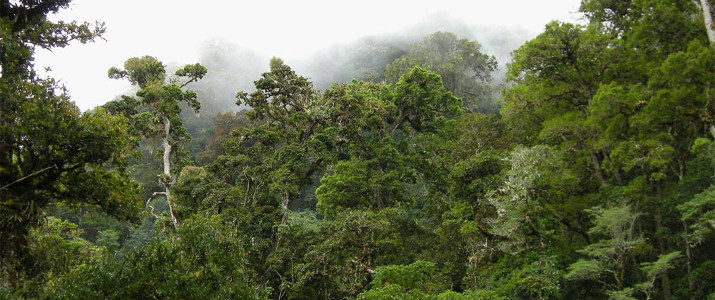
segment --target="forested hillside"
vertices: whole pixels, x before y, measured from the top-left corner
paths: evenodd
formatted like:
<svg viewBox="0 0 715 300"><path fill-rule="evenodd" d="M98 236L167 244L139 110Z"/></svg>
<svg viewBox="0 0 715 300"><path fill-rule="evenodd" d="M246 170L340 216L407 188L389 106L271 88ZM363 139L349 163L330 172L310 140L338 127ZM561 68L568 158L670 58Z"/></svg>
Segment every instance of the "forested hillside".
<svg viewBox="0 0 715 300"><path fill-rule="evenodd" d="M711 0L583 0L580 8L586 19L581 25L553 21L537 36L516 49L506 67L506 83L495 78L501 63L476 40L442 30L404 41L365 40L335 48L340 64L314 66L319 82L299 73L279 57L264 60L258 55L216 40L203 50L200 63L168 65L147 53L107 70L110 78L132 83L134 91L83 113L56 80L38 75L33 62L36 49L55 49L103 38L105 24L54 21L47 17L69 7L71 0L4 1L0 8L0 299L649 299L715 299L715 102L715 27ZM253 86L241 86L248 75ZM229 94L236 105L224 105Z"/></svg>

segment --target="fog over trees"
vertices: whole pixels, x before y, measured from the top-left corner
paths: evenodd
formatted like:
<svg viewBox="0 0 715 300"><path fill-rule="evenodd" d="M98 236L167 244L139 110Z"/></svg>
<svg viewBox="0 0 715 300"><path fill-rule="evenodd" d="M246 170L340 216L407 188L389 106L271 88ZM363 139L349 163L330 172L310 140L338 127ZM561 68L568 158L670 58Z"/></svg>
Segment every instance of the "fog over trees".
<svg viewBox="0 0 715 300"><path fill-rule="evenodd" d="M440 31L454 33L458 38L479 42L483 52L495 57L499 65L491 74L497 84L502 83L505 77L506 65L511 59L511 53L527 40L531 33L524 29L514 28L490 27L471 25L459 20L451 19L448 15L438 14L422 20L410 28L389 34L363 36L351 42L338 43L290 62L296 71L311 79L317 89L322 90L328 89L333 83L349 83L353 78L375 82L384 81L384 69L392 61L408 53L411 45L432 33ZM206 90L207 95L199 98L204 107L203 112L208 110L210 114L237 109L235 105L235 90L252 90L255 75L267 71L267 62L271 57L241 45L221 38L205 41L200 48L199 61L210 70L204 79L195 84L195 90Z"/></svg>

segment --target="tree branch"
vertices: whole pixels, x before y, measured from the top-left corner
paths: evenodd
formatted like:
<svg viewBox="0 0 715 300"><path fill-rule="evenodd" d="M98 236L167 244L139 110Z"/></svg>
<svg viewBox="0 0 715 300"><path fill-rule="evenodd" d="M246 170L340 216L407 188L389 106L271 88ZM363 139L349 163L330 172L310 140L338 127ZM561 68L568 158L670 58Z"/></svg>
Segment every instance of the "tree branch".
<svg viewBox="0 0 715 300"><path fill-rule="evenodd" d="M180 85L180 86L178 87L183 88L189 84L193 82L199 81L197 80L200 78L194 77L192 78L186 82Z"/></svg>
<svg viewBox="0 0 715 300"><path fill-rule="evenodd" d="M698 9L702 9L702 8L698 0L692 0L693 4L694 3Z"/></svg>
<svg viewBox="0 0 715 300"><path fill-rule="evenodd" d="M164 192L154 192L148 199L144 205L150 208L150 214L156 218L158 218L158 216L153 213L154 208L151 204L150 206L150 201L158 196L165 196L166 198L166 193Z"/></svg>
<svg viewBox="0 0 715 300"><path fill-rule="evenodd" d="M28 175L14 181L0 188L0 190L2 190L6 189L10 186L20 182L26 179L39 174L53 168L56 168L56 165L52 165L54 166L47 167L38 171L32 173Z"/></svg>

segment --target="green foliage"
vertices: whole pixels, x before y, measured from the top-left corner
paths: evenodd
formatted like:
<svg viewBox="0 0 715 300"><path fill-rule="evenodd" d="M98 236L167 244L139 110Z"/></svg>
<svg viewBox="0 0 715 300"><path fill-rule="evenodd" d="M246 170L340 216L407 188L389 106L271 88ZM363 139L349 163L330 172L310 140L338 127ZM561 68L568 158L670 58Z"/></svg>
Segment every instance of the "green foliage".
<svg viewBox="0 0 715 300"><path fill-rule="evenodd" d="M474 113L472 114L464 114L457 120L456 129L457 141L452 145L452 149L455 153L456 158L460 159L464 159L482 152L491 150L498 151L508 150L512 145L513 132L507 128L506 124L495 114L482 114Z"/></svg>
<svg viewBox="0 0 715 300"><path fill-rule="evenodd" d="M437 273L437 269L434 263L426 261L417 261L411 264L402 266L382 266L375 269L371 283L372 289L396 285L408 290L418 290L428 294L432 294L440 292L446 289L445 283L441 281Z"/></svg>
<svg viewBox="0 0 715 300"><path fill-rule="evenodd" d="M296 74L278 58L271 61L271 71L263 74L263 78L256 81L257 91L251 94L238 93L238 104L246 103L254 108L246 115L257 124L254 128L237 131L227 144L238 165L247 165L243 172L259 171L270 175L261 181L280 202L283 210L302 197L302 190L313 182L313 175L331 165L332 173L325 176L316 192L318 211L330 217L341 207L380 209L401 204L409 205L413 202L404 185L415 181L414 169L410 166L411 150L404 136L416 133L441 131L447 122L447 118L460 113L459 100L444 88L438 75L417 67L404 76L393 86L379 86L356 81L348 85L336 86L319 97L308 80Z"/></svg>
<svg viewBox="0 0 715 300"><path fill-rule="evenodd" d="M478 290L474 291L470 290L463 293L458 293L451 291L446 291L438 295L437 295L436 299L443 300L503 300L508 298L499 295L496 292L488 290Z"/></svg>
<svg viewBox="0 0 715 300"><path fill-rule="evenodd" d="M2 100L1 202L2 255L0 297L93 298L461 299L627 299L712 298L715 191L712 181L715 170L712 92L715 52L706 42L698 3L686 0L585 0L580 7L588 19L583 25L549 22L542 33L515 51L506 76L510 83L502 94L501 114L479 114L496 110L489 81L497 63L476 43L439 31L414 44L407 54L395 49L357 49L355 53L376 53L364 67L352 65L342 75L362 72L379 80L378 67L401 55L386 67L383 85L355 80L320 91L278 58L270 59L268 70L255 81L255 92L238 92L236 103L251 110L217 115L211 129L204 120L184 129L185 110L199 111L199 95L210 95L211 87L195 92L182 90L208 72L199 64L183 66L170 79L163 64L150 56L128 59L123 69L111 68L108 76L127 79L140 88L136 97L123 97L91 112L80 114L54 82L35 78L31 69L32 47L45 43L30 33L45 32L46 19L1 18ZM113 221L96 208L118 217L131 210L138 186L126 178L130 171L139 176L146 190L163 187L170 201L148 200L151 208L137 225ZM128 159L137 145L143 154L164 155L164 172L153 185L160 163L144 158L129 170ZM93 34L86 25L56 24L57 34L77 31L63 38L82 39ZM1 5L2 12L20 14L33 3L25 2ZM182 218L183 226L167 234L168 219ZM68 1L47 2L46 13L66 7ZM190 132L202 134L201 140L184 149ZM191 166L190 150L202 167ZM162 142L164 151L152 152Z"/></svg>
<svg viewBox="0 0 715 300"><path fill-rule="evenodd" d="M439 75L426 69L419 67L415 67L399 78L393 87L392 104L393 102L398 111L396 126L408 125L413 129L420 132L429 132L437 130L444 125L446 119L445 116L457 116L461 111L460 107L461 101L445 88Z"/></svg>
<svg viewBox="0 0 715 300"><path fill-rule="evenodd" d="M142 90L157 82L163 82L165 78L165 69L163 64L155 58L148 56L138 57L128 59L124 64L125 70L121 70L115 67L110 68L108 72L108 76L113 79L119 79L128 78L131 84L139 86Z"/></svg>
<svg viewBox="0 0 715 300"><path fill-rule="evenodd" d="M698 232L697 217L710 209L696 206L712 180L712 165L706 139L711 123L710 86L712 82L712 46L705 46L705 36L699 18L692 18L698 11L692 1L620 1L594 0L582 2L581 10L586 13L589 23L583 26L558 23L549 23L543 33L514 52L514 61L509 65L508 78L514 85L504 92L502 114L520 142L531 144L549 144L554 152L555 163L565 176L550 172L540 173L527 198L540 200L547 212L559 212L554 220L582 239L560 238L587 258L567 258L569 286L598 287L597 297L670 297L674 289L669 272L663 271L653 277L648 268L641 269L636 262L665 260L663 266L680 264L671 254L684 250L676 245L685 245L687 268L675 268L674 274L690 274L697 260L692 252L703 241ZM536 216L533 209L515 214L539 221L545 227L533 226L540 233L553 232L554 222L544 222L551 213ZM612 207L597 213L591 230L587 228L587 206ZM695 292L694 282L688 279L688 292ZM546 178L568 179L564 184ZM586 291L578 297L589 297Z"/></svg>
<svg viewBox="0 0 715 300"><path fill-rule="evenodd" d="M713 291L714 287L710 284L715 277L715 272L713 272L715 265L715 261L710 260L705 262L704 262L694 269L690 275L691 279L696 287L695 291L686 291L690 293L696 297L705 298L710 294L714 293Z"/></svg>
<svg viewBox="0 0 715 300"><path fill-rule="evenodd" d="M394 284L390 284L385 286L381 288L373 289L360 294L358 299L381 300L398 299L416 299L423 300L432 299L428 295L418 290L410 290L403 287L399 285Z"/></svg>
<svg viewBox="0 0 715 300"><path fill-rule="evenodd" d="M607 273L613 273L614 283L602 282L613 291L624 291L624 286L626 267L629 258L633 256L636 248L645 241L642 237L636 236L634 225L639 215L633 212L630 205L605 209L597 208L590 211L595 215L595 225L588 230L590 235L604 237L599 242L588 245L579 251L592 260L580 260L570 266L565 278L571 280L599 280Z"/></svg>
<svg viewBox="0 0 715 300"><path fill-rule="evenodd" d="M644 291L649 298L651 297L656 279L661 275L667 272L675 267L675 260L682 258L682 254L678 251L675 251L664 255L659 255L658 260L654 262L647 262L641 263L641 269L646 275L647 281L636 286L641 290Z"/></svg>
<svg viewBox="0 0 715 300"><path fill-rule="evenodd" d="M364 209L362 208L382 209L399 205L410 205L412 200L406 189L405 183L414 181L413 175L404 166L405 162L400 160L400 153L395 149L388 146L390 148L378 150L378 157L369 161L340 161L333 168L333 174L325 176L321 180L321 186L315 191L318 202L316 207L317 211L331 219L335 216L336 212L343 208Z"/></svg>
<svg viewBox="0 0 715 300"><path fill-rule="evenodd" d="M31 230L28 240L27 252L27 260L32 265L28 269L29 273L25 274L29 280L22 289L14 291L26 297L30 296L35 297L47 292L47 288L52 286L44 286L46 282L50 281L86 263L91 263L99 259L102 252L100 248L80 237L81 231L77 225L67 221L63 221L49 216L42 226Z"/></svg>
<svg viewBox="0 0 715 300"><path fill-rule="evenodd" d="M180 117L181 111L180 102L184 102L198 115L201 105L194 91L182 91L183 87L202 78L208 70L200 64L187 65L175 72L175 77L171 79L169 84L165 84L166 73L163 64L154 57L146 56L140 58L136 57L128 59L124 65L124 70L113 67L108 70L108 77L115 79L127 79L140 89L135 93L142 101L138 101L126 96L117 106L124 107L133 104L140 103L146 107L148 111L130 116L134 129L146 138L161 137L162 143L162 166L163 172L159 177L159 182L164 188L164 192L156 192L151 196L150 200L160 194L165 198L169 207L169 216L174 228L178 229L178 222L171 198L171 185L175 183L176 179L172 172L172 158L175 168L180 167L188 163L182 158L186 153L179 148L180 144L191 138L184 128ZM126 113L138 110L124 108L121 112Z"/></svg>
<svg viewBox="0 0 715 300"><path fill-rule="evenodd" d="M365 103L370 108L375 107L381 119L374 119L364 111L352 109L354 117L363 116L367 118L366 123L342 124L342 115L338 117L336 126L327 129L329 134L337 134L339 142L347 144L348 155L353 155L354 159L339 162L333 166L333 174L323 177L321 185L316 191L318 211L331 218L339 207L368 207L378 209L398 205L410 205L414 201L407 192L405 183L415 183L415 166L411 164L413 151L403 140L405 134L442 133L447 126L447 117L458 115L461 111L458 100L442 86L439 75L418 67L401 77L395 85L376 91L367 85L355 82L348 86L336 87L325 94L330 97L342 96L341 102L348 101L345 106L359 108L361 103Z"/></svg>
<svg viewBox="0 0 715 300"><path fill-rule="evenodd" d="M709 238L712 238L713 232L715 229L715 188L711 187L701 193L696 195L690 200L681 204L677 208L681 214L681 220L686 224L690 224L688 229L692 231L688 235L688 241L694 245L694 246L699 245Z"/></svg>
<svg viewBox="0 0 715 300"><path fill-rule="evenodd" d="M253 120L266 119L280 127L294 127L306 121L305 118L306 109L315 96L315 92L312 87L312 83L306 78L301 76L297 76L294 71L279 58L272 58L270 61L270 72L263 74L263 78L255 81L256 91L250 94L243 92L238 93L237 98L238 98L237 105L247 104L253 109L246 114ZM299 112L295 114L291 114L291 112Z"/></svg>
<svg viewBox="0 0 715 300"><path fill-rule="evenodd" d="M119 248L120 244L119 245L120 232L112 229L105 229L107 230L100 231L97 237L96 245L102 246L107 248L111 250L115 250Z"/></svg>
<svg viewBox="0 0 715 300"><path fill-rule="evenodd" d="M255 81L256 91L252 93L239 92L237 105L247 104L254 108L245 114L253 123L250 129L242 128L234 132L225 145L228 155L220 159L230 160L235 167L241 168L244 175L231 179L243 182L250 187L266 189L280 203L283 210L287 210L290 204L300 196L301 187L311 183L311 176L318 171L324 159L321 154L322 141L313 141L312 139L322 123L319 112L314 108L317 94L309 80L297 74L279 58L273 58L270 62L270 72L263 73L261 79ZM253 180L244 174L257 174L265 176L256 176Z"/></svg>
<svg viewBox="0 0 715 300"><path fill-rule="evenodd" d="M74 270L67 276L57 281L50 298L64 299L75 298L186 298L191 299L202 298L224 298L261 299L263 292L254 288L251 282L251 274L247 268L243 250L235 230L222 223L218 217L198 216L185 222L177 233L177 240L173 241L155 240L145 248L132 251L119 260L109 256L105 257L102 262L83 266Z"/></svg>
<svg viewBox="0 0 715 300"><path fill-rule="evenodd" d="M130 228L129 233L127 239L123 244L124 248L130 249L136 249L147 245L155 238L156 225L153 219L149 217L144 217L140 223L133 228Z"/></svg>
<svg viewBox="0 0 715 300"><path fill-rule="evenodd" d="M250 251L258 271L274 285L274 296L295 299L310 297L356 297L367 285L373 266L390 262L407 261L416 255L417 238L426 234L413 220L396 213L394 206L409 208L415 201L409 186L416 183L418 167L414 164L415 145L411 144L412 136L426 134L442 134L453 117L460 113L459 100L442 87L440 76L420 68L414 69L394 85L378 85L357 81L343 85L335 85L321 95L312 89L312 84L306 79L297 75L279 59L271 59L270 70L255 82L258 91L251 94L239 93L237 102L250 104L254 109L246 114L252 122L248 127L235 130L224 145L226 153L207 169L242 190L243 203L255 211L253 217L267 223L249 223L247 234L252 240ZM312 195L317 199L316 209L326 218L323 222L290 210ZM201 191L205 179L188 181L187 191ZM270 218L278 205L283 215L280 221ZM240 215L241 223L251 219ZM209 199L201 193L194 197ZM397 232L410 233L401 237ZM183 189L183 182L176 189Z"/></svg>
<svg viewBox="0 0 715 300"><path fill-rule="evenodd" d="M319 232L319 239L309 246L302 259L303 263L295 264L289 274L295 277L290 284L291 288L289 298L319 297L327 299L349 297L355 297L366 289L376 266L392 263L404 264L414 260L420 253L419 245L425 234L424 229L398 210L388 208L377 212L366 210L349 210L337 215L334 221L324 223Z"/></svg>
<svg viewBox="0 0 715 300"><path fill-rule="evenodd" d="M577 25L552 22L547 25L545 31L536 38L528 42L513 53L514 61L508 64L507 79L518 84L504 92L501 111L508 123L516 130L517 136L529 143L541 130L549 130L553 133L556 128L545 128L549 119L555 118L548 127L555 127L560 125L577 126L567 119L561 119L564 115L572 119L583 118L591 99L597 91L600 79L609 61L598 58L606 48L608 36L598 31L596 26L584 28ZM568 127L559 130L570 135L562 138L583 138L569 132L573 129Z"/></svg>
<svg viewBox="0 0 715 300"><path fill-rule="evenodd" d="M178 214L187 217L201 209L204 205L198 201L200 201L208 197L214 187L209 177L210 175L204 168L191 166L187 166L182 169L177 178L175 185L173 186L173 190L177 207L176 208Z"/></svg>
<svg viewBox="0 0 715 300"><path fill-rule="evenodd" d="M140 101L124 95L122 101L112 105L116 111L126 114L136 111L136 105L140 104L149 106L149 113L129 115L138 130L147 137L163 134L164 117L171 122L170 138L172 143L189 138L181 125L181 121L178 117L181 111L179 102L186 102L191 109L198 113L200 106L196 93L189 91L183 92L181 88L202 78L207 72L206 68L198 64L188 65L176 71L175 76L170 84L164 84L166 73L164 65L153 56L129 58L124 65L124 71L112 66L108 72L109 77L115 79L127 79L133 84L140 88L136 95L140 97ZM179 83L180 77L185 79L183 83Z"/></svg>
<svg viewBox="0 0 715 300"><path fill-rule="evenodd" d="M42 210L54 203L77 205L85 203L97 204L107 212L118 217L130 217L135 214L138 203L135 194L138 186L127 177L127 160L135 141L128 135L125 118L111 116L102 110L80 114L79 110L70 99L65 89L52 80L37 77L33 69L33 56L35 47L50 49L67 46L71 41L88 42L104 33L104 24L91 25L86 23L51 21L46 16L68 7L70 1L2 1L0 19L0 63L2 70L0 81L0 189L0 240L0 272L3 283L20 284L22 272L33 273L27 261L27 239L31 229L39 226L44 218Z"/></svg>
<svg viewBox="0 0 715 300"><path fill-rule="evenodd" d="M464 299L507 299L506 297L500 296L497 292L489 290L469 290L459 293L449 290L447 282L438 272L437 266L432 262L420 260L408 265L396 265L382 266L375 269L371 285L371 289L359 294L358 299L447 299L453 300ZM523 284L526 282L521 282L516 286L504 287L504 290L515 289L529 289ZM547 296L537 297L534 295L517 294L517 298L554 298Z"/></svg>
<svg viewBox="0 0 715 300"><path fill-rule="evenodd" d="M465 39L459 39L453 33L445 32L436 32L425 37L420 41L413 44L407 54L396 59L385 68L386 79L392 83L396 82L413 67L419 66L434 72L440 75L446 88L456 96L464 100L464 109L468 111L493 112L497 109L491 98L491 92L489 84L492 72L496 69L497 63L494 57L481 52L481 46L478 42Z"/></svg>

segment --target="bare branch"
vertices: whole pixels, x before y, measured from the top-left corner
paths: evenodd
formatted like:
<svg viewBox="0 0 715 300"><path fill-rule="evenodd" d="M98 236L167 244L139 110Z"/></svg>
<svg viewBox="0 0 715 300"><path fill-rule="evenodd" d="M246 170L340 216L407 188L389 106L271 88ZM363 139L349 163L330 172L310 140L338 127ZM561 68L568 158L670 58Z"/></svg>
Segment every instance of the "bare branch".
<svg viewBox="0 0 715 300"><path fill-rule="evenodd" d="M0 188L0 190L2 190L6 189L10 186L20 182L26 179L34 176L53 168L56 168L56 165L52 165L54 166L47 167L38 171L32 173L28 175L14 181Z"/></svg>
<svg viewBox="0 0 715 300"><path fill-rule="evenodd" d="M692 1L696 6L698 9L702 10L702 8L698 0L692 0Z"/></svg>
<svg viewBox="0 0 715 300"><path fill-rule="evenodd" d="M150 201L158 196L165 196L165 198L167 194L164 192L154 192L148 199L145 204L145 206L149 207L150 209L149 211L151 215L155 217L156 218L158 218L158 216L153 213L154 209L154 208L151 204L150 206Z"/></svg>

